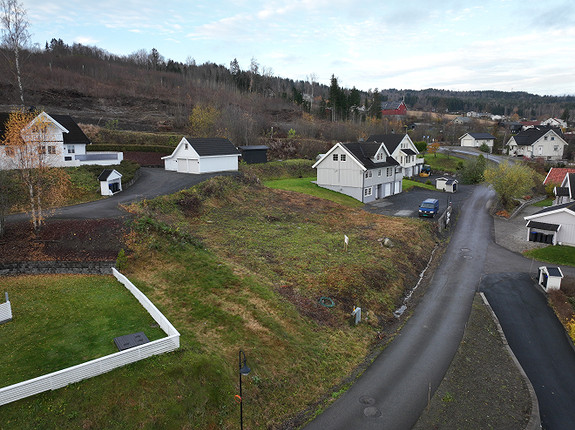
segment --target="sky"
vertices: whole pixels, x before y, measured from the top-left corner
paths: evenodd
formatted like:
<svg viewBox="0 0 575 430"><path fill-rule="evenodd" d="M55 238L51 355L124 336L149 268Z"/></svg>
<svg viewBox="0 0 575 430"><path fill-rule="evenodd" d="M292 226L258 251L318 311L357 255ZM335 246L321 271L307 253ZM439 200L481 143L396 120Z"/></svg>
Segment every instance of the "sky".
<svg viewBox="0 0 575 430"><path fill-rule="evenodd" d="M252 58L258 63L260 72L264 70L276 76L306 81L313 76L317 82L328 85L333 74L341 87L364 89L420 89L524 91L542 95L575 95L575 0L485 0L481 1L423 0L264 0L101 0L97 2L81 0L59 0L53 3L42 0L20 0L26 10L33 42L42 47L54 37L68 44L77 43L98 47L116 55L128 55L138 50L155 48L167 59L184 62L192 58L199 64L210 62L227 66L236 57L242 70L249 69Z"/></svg>

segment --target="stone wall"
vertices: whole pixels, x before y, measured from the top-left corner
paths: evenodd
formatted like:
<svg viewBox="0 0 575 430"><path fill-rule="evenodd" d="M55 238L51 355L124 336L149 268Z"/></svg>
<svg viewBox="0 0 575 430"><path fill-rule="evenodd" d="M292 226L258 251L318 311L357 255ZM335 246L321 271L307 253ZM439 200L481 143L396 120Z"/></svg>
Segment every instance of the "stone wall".
<svg viewBox="0 0 575 430"><path fill-rule="evenodd" d="M88 274L107 275L112 274L112 269L115 265L115 261L92 261L82 262L60 261L29 261L25 262L0 263L0 275L19 275L26 274L30 275L49 274Z"/></svg>

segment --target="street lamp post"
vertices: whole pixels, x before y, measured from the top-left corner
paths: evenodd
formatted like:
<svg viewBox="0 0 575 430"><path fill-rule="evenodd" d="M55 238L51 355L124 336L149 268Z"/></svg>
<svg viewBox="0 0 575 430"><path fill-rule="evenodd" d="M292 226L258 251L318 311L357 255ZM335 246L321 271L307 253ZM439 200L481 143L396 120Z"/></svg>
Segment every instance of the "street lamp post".
<svg viewBox="0 0 575 430"><path fill-rule="evenodd" d="M246 375L250 373L251 369L247 366L245 353L241 350L239 350L239 393L240 415L240 429L243 430L243 410L242 406L243 402L242 395L242 375Z"/></svg>

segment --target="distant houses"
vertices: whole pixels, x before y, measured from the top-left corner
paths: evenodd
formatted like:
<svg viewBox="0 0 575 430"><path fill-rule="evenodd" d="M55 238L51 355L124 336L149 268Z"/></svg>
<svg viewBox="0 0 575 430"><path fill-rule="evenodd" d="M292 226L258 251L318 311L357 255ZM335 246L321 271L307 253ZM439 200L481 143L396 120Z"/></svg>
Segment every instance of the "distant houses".
<svg viewBox="0 0 575 430"><path fill-rule="evenodd" d="M489 133L466 133L459 138L461 147L466 147L479 148L485 145L489 148L489 152L493 152L493 148L495 140L495 137Z"/></svg>

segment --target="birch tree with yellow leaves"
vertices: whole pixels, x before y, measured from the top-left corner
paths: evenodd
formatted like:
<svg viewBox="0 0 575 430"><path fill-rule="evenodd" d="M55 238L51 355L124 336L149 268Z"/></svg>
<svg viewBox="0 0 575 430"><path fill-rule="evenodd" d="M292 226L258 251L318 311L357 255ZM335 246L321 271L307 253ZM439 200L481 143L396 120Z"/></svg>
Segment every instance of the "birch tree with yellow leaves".
<svg viewBox="0 0 575 430"><path fill-rule="evenodd" d="M31 112L13 111L5 125L4 139L1 143L4 152L3 157L4 166L16 173L21 191L26 197L27 207L31 222L35 231L39 230L45 222L45 218L51 211L50 209L61 204L65 201L70 185L69 175L62 169L51 166L50 159L58 156L62 148L58 148L57 143L50 140L49 124L45 117Z"/></svg>

